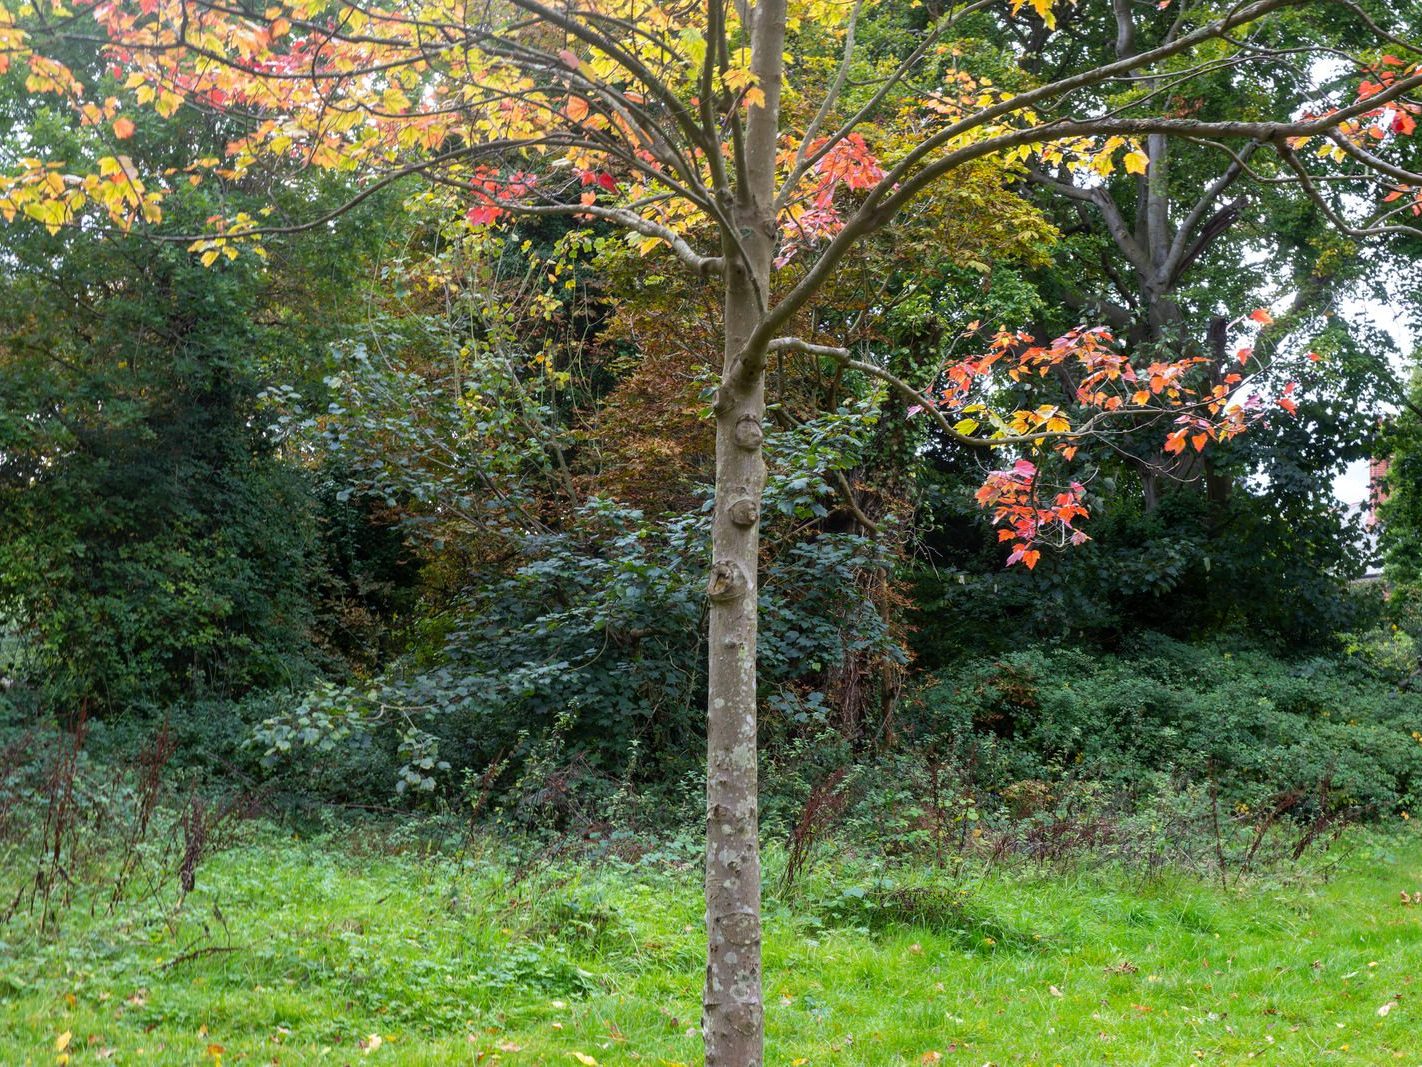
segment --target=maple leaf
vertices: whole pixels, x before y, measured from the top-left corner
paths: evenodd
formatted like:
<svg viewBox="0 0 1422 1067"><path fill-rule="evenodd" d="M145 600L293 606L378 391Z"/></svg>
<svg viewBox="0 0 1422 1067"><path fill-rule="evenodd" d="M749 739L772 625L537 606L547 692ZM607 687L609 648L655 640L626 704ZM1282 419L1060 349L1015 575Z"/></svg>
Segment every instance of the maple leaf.
<svg viewBox="0 0 1422 1067"><path fill-rule="evenodd" d="M503 209L493 204L487 204L470 208L466 214L467 221L472 225L487 225L492 223L505 213Z"/></svg>
<svg viewBox="0 0 1422 1067"><path fill-rule="evenodd" d="M1250 312L1248 318L1255 322L1265 326L1270 325L1275 321L1267 309L1260 307Z"/></svg>
<svg viewBox="0 0 1422 1067"><path fill-rule="evenodd" d="M119 117L113 123L112 128L115 136L119 139L127 139L133 136L136 130L135 123L130 119L126 117Z"/></svg>
<svg viewBox="0 0 1422 1067"><path fill-rule="evenodd" d="M884 172L861 134L852 133L832 146L816 166L816 172L822 176L827 184L834 185L843 184L853 191L871 188L883 178Z"/></svg>

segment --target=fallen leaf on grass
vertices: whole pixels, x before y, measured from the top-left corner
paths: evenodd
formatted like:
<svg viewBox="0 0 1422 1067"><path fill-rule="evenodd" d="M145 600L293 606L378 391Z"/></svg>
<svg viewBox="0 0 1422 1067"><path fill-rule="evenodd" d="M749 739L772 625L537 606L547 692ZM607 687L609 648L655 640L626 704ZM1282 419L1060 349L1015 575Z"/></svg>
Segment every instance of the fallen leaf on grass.
<svg viewBox="0 0 1422 1067"><path fill-rule="evenodd" d="M1393 999L1380 1006L1377 1010L1378 1017L1386 1017L1390 1012L1398 1003L1397 999Z"/></svg>
<svg viewBox="0 0 1422 1067"><path fill-rule="evenodd" d="M598 1067L598 1061L590 1055L579 1051L570 1052L570 1055L585 1067Z"/></svg>

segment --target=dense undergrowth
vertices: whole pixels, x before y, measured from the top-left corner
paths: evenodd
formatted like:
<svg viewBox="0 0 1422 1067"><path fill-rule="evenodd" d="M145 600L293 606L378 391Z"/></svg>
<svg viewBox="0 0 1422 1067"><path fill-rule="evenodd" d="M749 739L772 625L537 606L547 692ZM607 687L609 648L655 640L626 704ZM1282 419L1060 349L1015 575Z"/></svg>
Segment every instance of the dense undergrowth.
<svg viewBox="0 0 1422 1067"><path fill-rule="evenodd" d="M1017 833L1038 821L1071 820L1083 833L1090 822L1103 832L1140 817L1156 824L1288 821L1322 830L1337 821L1390 819L1422 805L1422 694L1412 686L1413 654L1402 631L1383 630L1351 639L1352 653L1286 658L1232 642L1190 643L1142 634L1114 654L1052 646L971 658L919 681L881 726L872 744L850 740L826 718L795 719L768 707L763 728L763 810L768 834L785 838L808 817L818 832L835 823L853 824L870 839L932 839L936 851L970 824L975 833ZM16 700L0 720L8 779L40 788L56 756L82 738L75 758L156 774L168 795L189 790L245 793L266 812L302 819L327 806L445 813L457 819L490 820L516 833L665 835L695 827L701 818L699 745L693 733L673 748L647 754L637 737L627 738L625 759L611 766L587 746L578 706L567 707L543 735L524 729L520 745L475 761L482 719L470 717L464 760L453 763L411 750L399 722L356 720L335 740L272 752L268 733L273 711L297 703L296 693L276 691L236 701L178 703L159 711L47 727ZM428 788L398 789L405 781L423 781Z"/></svg>

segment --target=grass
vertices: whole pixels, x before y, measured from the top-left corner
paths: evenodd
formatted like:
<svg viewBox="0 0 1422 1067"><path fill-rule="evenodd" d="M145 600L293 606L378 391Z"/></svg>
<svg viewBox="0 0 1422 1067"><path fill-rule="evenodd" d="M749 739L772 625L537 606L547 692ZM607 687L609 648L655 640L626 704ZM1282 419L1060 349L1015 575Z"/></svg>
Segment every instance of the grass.
<svg viewBox="0 0 1422 1067"><path fill-rule="evenodd" d="M302 841L265 830L199 869L196 889L178 907L170 896L106 915L98 894L70 909L58 934L40 935L22 914L0 930L0 1065L56 1064L58 1040L67 1032L69 1063L174 1064L689 1064L698 1060L697 1020L702 944L696 869L664 862L546 867L519 879L494 846L456 858L400 854L333 837ZM888 879L863 862L839 861L816 868L789 900L773 894L766 902L766 985L769 1064L1129 1064L1422 1064L1422 907L1402 906L1399 893L1422 888L1422 834L1357 838L1329 872L1258 880L1228 891L1180 875L1147 880L1125 871L998 872L964 885L929 867L896 869ZM12 895L19 871L0 874Z"/></svg>

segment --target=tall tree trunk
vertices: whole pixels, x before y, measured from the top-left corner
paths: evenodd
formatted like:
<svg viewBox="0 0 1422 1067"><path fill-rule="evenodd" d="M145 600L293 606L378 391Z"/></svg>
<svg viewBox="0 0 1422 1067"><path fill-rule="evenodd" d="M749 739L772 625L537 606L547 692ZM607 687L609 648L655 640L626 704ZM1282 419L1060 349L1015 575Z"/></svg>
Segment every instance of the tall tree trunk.
<svg viewBox="0 0 1422 1067"><path fill-rule="evenodd" d="M763 1062L763 1007L761 977L760 866L758 841L757 654L759 515L765 472L762 450L767 339L755 338L769 302L771 268L777 232L774 206L786 0L762 0L752 9L751 68L765 103L747 108L729 217L730 226L723 234L724 292L724 367L716 401L717 450L709 600L706 903L708 949L702 1021L707 1067L759 1067Z"/></svg>
<svg viewBox="0 0 1422 1067"><path fill-rule="evenodd" d="M759 505L764 479L763 447L764 375L756 372L749 381L729 373L719 390L717 408L716 505L713 520L709 651L706 896L708 948L703 1025L708 1067L751 1067L761 1064L763 1019L760 956L760 870L757 830L757 680L756 659L759 529ZM743 266L730 265L726 290L726 347L728 361L738 355L759 318L754 294Z"/></svg>

